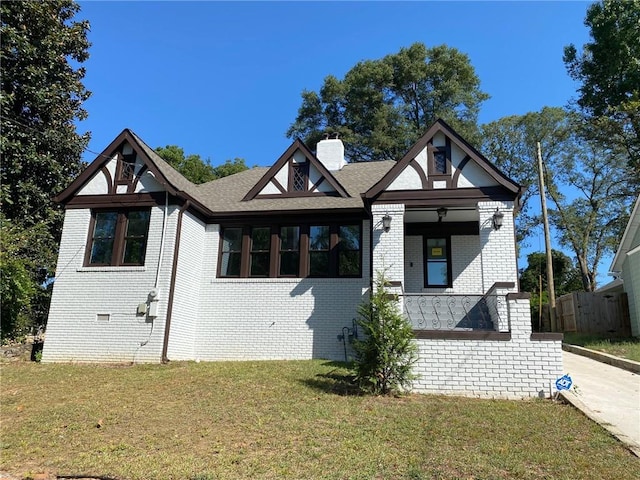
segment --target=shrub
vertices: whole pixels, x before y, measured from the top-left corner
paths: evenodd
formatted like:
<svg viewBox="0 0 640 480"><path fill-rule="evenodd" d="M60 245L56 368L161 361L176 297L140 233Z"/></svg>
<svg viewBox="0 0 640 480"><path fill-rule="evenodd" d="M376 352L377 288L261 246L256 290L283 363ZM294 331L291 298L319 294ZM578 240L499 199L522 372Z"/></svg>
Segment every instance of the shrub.
<svg viewBox="0 0 640 480"><path fill-rule="evenodd" d="M369 301L361 304L358 310L359 316L358 323L364 331L364 339L354 341L354 348L356 352L355 375L361 389L376 394L390 394L410 390L413 381L416 377L412 372L412 366L416 362L418 349L411 326L399 310L397 297L388 293L386 289L388 282L383 273L378 273L373 292Z"/></svg>

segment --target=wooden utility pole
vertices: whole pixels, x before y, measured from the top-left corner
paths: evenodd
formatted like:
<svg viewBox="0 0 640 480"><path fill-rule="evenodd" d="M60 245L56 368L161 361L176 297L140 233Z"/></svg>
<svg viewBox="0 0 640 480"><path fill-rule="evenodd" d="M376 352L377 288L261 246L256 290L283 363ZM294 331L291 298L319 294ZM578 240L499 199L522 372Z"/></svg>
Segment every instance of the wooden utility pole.
<svg viewBox="0 0 640 480"><path fill-rule="evenodd" d="M547 267L547 283L549 298L551 332L557 331L555 311L556 304L555 295L555 289L553 273L552 257L552 253L549 226L546 203L546 198L542 159L540 142L537 142L538 171L539 183L539 187L541 202L544 230Z"/></svg>

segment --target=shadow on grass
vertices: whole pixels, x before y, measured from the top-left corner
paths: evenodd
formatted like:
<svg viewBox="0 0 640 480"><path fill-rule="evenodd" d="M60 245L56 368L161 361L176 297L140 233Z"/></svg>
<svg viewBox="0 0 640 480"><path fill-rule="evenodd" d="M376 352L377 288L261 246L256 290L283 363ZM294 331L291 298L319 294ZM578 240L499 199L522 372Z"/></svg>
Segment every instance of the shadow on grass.
<svg viewBox="0 0 640 480"><path fill-rule="evenodd" d="M326 367L334 367L328 373L318 374L313 378L304 379L300 382L307 386L326 393L344 396L360 396L362 393L357 384L353 373L351 370L352 364L343 362L333 361L328 361L322 364Z"/></svg>

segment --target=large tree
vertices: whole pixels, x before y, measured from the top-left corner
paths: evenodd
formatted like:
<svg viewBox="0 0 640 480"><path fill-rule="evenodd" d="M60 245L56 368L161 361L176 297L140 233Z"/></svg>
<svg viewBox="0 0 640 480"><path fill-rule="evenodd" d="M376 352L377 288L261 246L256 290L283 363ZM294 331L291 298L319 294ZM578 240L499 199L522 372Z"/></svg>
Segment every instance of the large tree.
<svg viewBox="0 0 640 480"><path fill-rule="evenodd" d="M625 154L635 171L636 178L640 179L640 0L630 0L620 1L607 0L590 5L586 13L585 24L590 30L591 41L584 45L580 53L572 43L564 49L564 60L571 77L581 83L577 105L589 118L588 124L590 135L610 144Z"/></svg>
<svg viewBox="0 0 640 480"><path fill-rule="evenodd" d="M534 209L530 204L530 198L539 193L537 169L537 142L540 142L543 161L548 162L564 152L571 137L571 114L558 107L545 107L538 112L530 112L524 115L513 115L482 125L482 152L508 176L524 187L518 219L518 241L524 241L530 235L533 228L540 224L539 216L533 213Z"/></svg>
<svg viewBox="0 0 640 480"><path fill-rule="evenodd" d="M415 44L378 60L368 60L357 63L341 80L331 75L326 77L319 92L306 90L302 92L302 102L296 119L287 132L287 137L301 137L308 145L315 145L327 131L338 133L345 142L346 155L350 161L362 161L399 159L438 117L444 119L465 138L477 146L480 138L477 126L477 117L480 106L489 96L480 90L480 82L467 55L445 45L428 48L422 43Z"/></svg>
<svg viewBox="0 0 640 480"><path fill-rule="evenodd" d="M197 154L185 155L183 149L175 145L168 145L164 147L157 147L155 150L163 159L190 181L196 184L206 183L212 180L234 174L248 169L243 158L236 158L232 161L228 160L223 164L213 168L209 159L204 160Z"/></svg>
<svg viewBox="0 0 640 480"><path fill-rule="evenodd" d="M62 225L62 212L51 202L51 197L61 191L80 171L82 166L81 155L87 144L90 135L76 133L76 122L85 118L87 114L81 105L90 95L82 83L85 72L79 65L88 58L88 21L73 21L80 7L71 0L51 0L44 2L0 2L0 33L2 40L0 47L0 61L2 65L0 106L2 121L0 152L2 159L0 166L0 199L3 215L3 227L18 239L29 237L37 226L37 244L15 251L11 267L3 257L3 272L9 276L2 281L13 281L12 272L21 272L18 283L24 286L24 271L28 274L33 288L22 290L40 292L42 283L54 272L56 257L55 252ZM10 312L26 312L32 306L25 303L25 296L18 296ZM31 318L31 324L44 322L45 318ZM23 270L15 265L15 258L22 262ZM46 316L46 308L39 308ZM37 293L34 298L42 298Z"/></svg>

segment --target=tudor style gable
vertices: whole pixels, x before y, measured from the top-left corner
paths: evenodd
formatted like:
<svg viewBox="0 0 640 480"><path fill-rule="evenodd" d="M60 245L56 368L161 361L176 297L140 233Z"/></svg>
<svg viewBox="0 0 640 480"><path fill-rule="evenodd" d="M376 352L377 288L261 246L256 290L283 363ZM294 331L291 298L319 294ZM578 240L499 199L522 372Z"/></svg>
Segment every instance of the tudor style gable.
<svg viewBox="0 0 640 480"><path fill-rule="evenodd" d="M442 120L437 120L434 124L379 182L366 192L365 197L374 201L391 200L438 200L459 198L486 197L497 199L515 199L520 191L520 186L505 176L500 171Z"/></svg>
<svg viewBox="0 0 640 480"><path fill-rule="evenodd" d="M347 191L336 179L330 171L308 148L301 140L296 139L292 144L246 195L243 199L245 201L262 198L281 198L307 196L319 196L323 195L345 197L349 197Z"/></svg>

